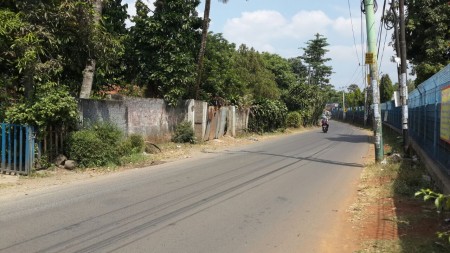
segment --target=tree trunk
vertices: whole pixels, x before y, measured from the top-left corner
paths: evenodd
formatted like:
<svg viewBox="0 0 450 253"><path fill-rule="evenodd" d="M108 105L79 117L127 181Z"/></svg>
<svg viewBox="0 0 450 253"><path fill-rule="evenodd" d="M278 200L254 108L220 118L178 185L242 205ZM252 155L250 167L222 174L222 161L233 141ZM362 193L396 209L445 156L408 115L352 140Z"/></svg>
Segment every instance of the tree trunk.
<svg viewBox="0 0 450 253"><path fill-rule="evenodd" d="M87 60L85 67L82 73L83 74L83 78L82 85L80 91L80 98L89 98L91 94L93 83L95 71L96 64L95 55L96 52L92 52L91 51L90 56ZM94 8L94 16L92 22L93 20L94 31L92 32L96 32L97 26L101 24L99 22L101 17L102 11L102 0L93 0Z"/></svg>
<svg viewBox="0 0 450 253"><path fill-rule="evenodd" d="M199 99L199 93L201 80L202 76L203 66L204 55L206 50L206 44L208 32L209 24L210 20L209 19L211 0L206 0L205 4L204 17L202 28L202 36L201 45L198 57L197 76L197 78L194 90L194 95L195 99Z"/></svg>
<svg viewBox="0 0 450 253"><path fill-rule="evenodd" d="M88 59L84 70L83 71L83 79L81 88L80 93L80 98L89 98L91 93L94 76L95 71L96 61L93 59Z"/></svg>
<svg viewBox="0 0 450 253"><path fill-rule="evenodd" d="M34 93L34 65L33 67L27 66L23 72L22 83L24 87L24 95L27 101L32 101Z"/></svg>

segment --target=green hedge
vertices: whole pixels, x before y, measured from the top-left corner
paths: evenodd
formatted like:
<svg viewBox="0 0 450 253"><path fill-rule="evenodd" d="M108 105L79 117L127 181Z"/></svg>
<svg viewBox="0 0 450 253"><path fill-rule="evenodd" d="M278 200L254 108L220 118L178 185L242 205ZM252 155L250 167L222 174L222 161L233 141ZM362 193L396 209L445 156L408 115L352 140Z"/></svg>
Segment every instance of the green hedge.
<svg viewBox="0 0 450 253"><path fill-rule="evenodd" d="M250 113L249 122L249 130L253 132L261 133L268 132L272 132L286 127L286 119L288 111L287 107L283 102L276 100L264 99L257 101L251 109Z"/></svg>

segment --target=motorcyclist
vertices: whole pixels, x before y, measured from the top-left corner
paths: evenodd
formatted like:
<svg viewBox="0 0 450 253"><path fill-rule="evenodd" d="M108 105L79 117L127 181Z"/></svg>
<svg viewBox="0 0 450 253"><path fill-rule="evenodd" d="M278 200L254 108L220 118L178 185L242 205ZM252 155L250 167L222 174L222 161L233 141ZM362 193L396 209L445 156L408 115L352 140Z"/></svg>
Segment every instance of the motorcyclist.
<svg viewBox="0 0 450 253"><path fill-rule="evenodd" d="M321 118L322 118L321 122L322 126L325 125L329 126L329 120L331 115L329 111L325 110L324 110L322 115Z"/></svg>
<svg viewBox="0 0 450 253"><path fill-rule="evenodd" d="M325 110L324 110L322 114L322 119L326 119L327 121L328 123L328 121L331 117L331 113L329 111Z"/></svg>

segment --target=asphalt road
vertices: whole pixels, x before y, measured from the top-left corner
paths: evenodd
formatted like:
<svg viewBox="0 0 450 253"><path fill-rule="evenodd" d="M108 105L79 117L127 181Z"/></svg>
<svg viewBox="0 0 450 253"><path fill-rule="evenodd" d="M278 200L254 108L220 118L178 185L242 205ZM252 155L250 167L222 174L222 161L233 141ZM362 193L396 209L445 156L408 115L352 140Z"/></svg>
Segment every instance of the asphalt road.
<svg viewBox="0 0 450 253"><path fill-rule="evenodd" d="M345 211L343 203L350 197L362 170L362 157L366 155L369 147L368 137L364 132L345 124L331 121L328 134L322 133L319 128L314 130L215 153L206 153L196 157L141 169L132 170L81 183L64 186L0 202L0 252L203 252L207 253L270 252L319 252L339 214Z"/></svg>

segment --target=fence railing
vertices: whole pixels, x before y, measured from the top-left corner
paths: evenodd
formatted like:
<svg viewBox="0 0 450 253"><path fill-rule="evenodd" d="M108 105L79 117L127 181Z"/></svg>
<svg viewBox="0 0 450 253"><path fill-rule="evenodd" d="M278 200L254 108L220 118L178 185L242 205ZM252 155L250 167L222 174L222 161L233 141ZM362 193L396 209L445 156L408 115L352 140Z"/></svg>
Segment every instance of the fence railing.
<svg viewBox="0 0 450 253"><path fill-rule="evenodd" d="M0 159L0 172L3 173L28 175L33 167L34 161L34 142L35 140L33 128L29 126L18 125L5 123L1 123L0 138L1 152Z"/></svg>
<svg viewBox="0 0 450 253"><path fill-rule="evenodd" d="M49 126L44 130L46 131L39 134L38 143L39 151L38 155L41 159L45 158L48 162L52 162L59 154L64 154L64 150L66 142L67 137L69 132L68 128L65 126Z"/></svg>

